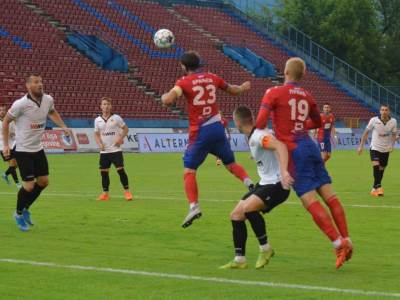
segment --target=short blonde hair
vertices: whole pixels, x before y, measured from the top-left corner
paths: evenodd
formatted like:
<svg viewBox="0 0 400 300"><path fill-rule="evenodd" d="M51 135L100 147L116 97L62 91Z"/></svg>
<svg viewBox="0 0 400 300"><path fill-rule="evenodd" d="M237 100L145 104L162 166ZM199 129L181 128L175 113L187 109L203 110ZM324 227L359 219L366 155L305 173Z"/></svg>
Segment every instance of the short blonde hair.
<svg viewBox="0 0 400 300"><path fill-rule="evenodd" d="M108 103L112 104L112 99L109 97L102 97L100 100L100 104L104 101L108 102Z"/></svg>
<svg viewBox="0 0 400 300"><path fill-rule="evenodd" d="M298 81L302 79L304 75L306 70L306 66L305 61L298 57L293 57L289 59L288 59L285 66L285 74L287 74L291 76L293 80L294 80Z"/></svg>

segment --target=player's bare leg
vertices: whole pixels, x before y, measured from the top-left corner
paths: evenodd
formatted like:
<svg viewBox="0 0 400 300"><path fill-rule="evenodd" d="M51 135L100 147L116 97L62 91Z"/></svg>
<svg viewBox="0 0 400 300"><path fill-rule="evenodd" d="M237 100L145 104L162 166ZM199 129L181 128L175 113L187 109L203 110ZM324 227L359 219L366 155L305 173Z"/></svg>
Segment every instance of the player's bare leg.
<svg viewBox="0 0 400 300"><path fill-rule="evenodd" d="M310 191L301 196L301 199L304 207L308 210L312 217L315 223L320 229L331 241L336 251L337 260L336 261L336 268L340 268L343 264L346 259L346 253L342 251L343 247L347 246L348 243L343 240L340 235L332 221L331 217L318 200L316 191Z"/></svg>
<svg viewBox="0 0 400 300"><path fill-rule="evenodd" d="M248 189L251 190L254 188L254 184L245 170L241 165L236 163L237 162L233 162L233 163L225 165L226 169L230 172L236 177L241 180Z"/></svg>
<svg viewBox="0 0 400 300"><path fill-rule="evenodd" d="M350 260L352 256L353 250L352 244L351 240L349 236L347 222L344 209L339 199L336 195L333 189L331 184L325 184L317 190L319 194L323 199L326 204L329 208L334 221L338 230L343 238L349 242L349 246L344 250L347 251L346 256L346 260Z"/></svg>
<svg viewBox="0 0 400 300"><path fill-rule="evenodd" d="M124 190L124 198L128 201L134 200L132 194L129 189L129 186L128 177L125 171L124 167L118 167L116 169L119 175L121 184L123 186Z"/></svg>
<svg viewBox="0 0 400 300"><path fill-rule="evenodd" d="M246 217L244 211L244 201L240 201L233 210L230 215L231 222L232 224L232 228L233 242L235 250L235 256L233 260L224 265L219 268L221 269L243 269L247 268L247 264L245 255L247 236L247 230L245 222Z"/></svg>
<svg viewBox="0 0 400 300"><path fill-rule="evenodd" d="M196 170L187 168L184 168L184 183L186 195L189 203L189 211L182 224L182 227L185 228L191 225L193 221L203 216L198 203L198 190L196 178Z"/></svg>
<svg viewBox="0 0 400 300"><path fill-rule="evenodd" d="M102 185L103 191L100 195L97 200L102 201L108 201L109 199L109 187L110 183L109 174L109 169L100 169L102 181Z"/></svg>
<svg viewBox="0 0 400 300"><path fill-rule="evenodd" d="M265 204L257 195L252 195L244 201L243 209L246 217L250 223L258 241L259 241L259 255L255 265L255 269L259 269L267 265L275 253L274 251L268 242L265 221L263 217L260 213L260 211L266 208Z"/></svg>

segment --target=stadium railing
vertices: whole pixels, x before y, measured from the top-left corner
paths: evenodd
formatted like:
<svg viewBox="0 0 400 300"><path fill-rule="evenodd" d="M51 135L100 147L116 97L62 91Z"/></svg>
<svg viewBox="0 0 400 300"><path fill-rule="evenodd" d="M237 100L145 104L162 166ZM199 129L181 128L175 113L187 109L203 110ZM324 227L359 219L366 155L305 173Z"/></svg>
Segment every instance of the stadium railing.
<svg viewBox="0 0 400 300"><path fill-rule="evenodd" d="M279 42L297 55L305 59L307 63L331 80L339 84L350 92L354 96L362 100L374 108L378 109L381 104L385 104L389 105L394 115L400 116L400 95L391 91L358 70L343 60L335 56L332 52L315 42L307 35L283 19L273 14L271 10L265 9L265 3L255 0L225 0L225 3L236 9L249 23L262 33ZM267 18L267 11L270 18Z"/></svg>

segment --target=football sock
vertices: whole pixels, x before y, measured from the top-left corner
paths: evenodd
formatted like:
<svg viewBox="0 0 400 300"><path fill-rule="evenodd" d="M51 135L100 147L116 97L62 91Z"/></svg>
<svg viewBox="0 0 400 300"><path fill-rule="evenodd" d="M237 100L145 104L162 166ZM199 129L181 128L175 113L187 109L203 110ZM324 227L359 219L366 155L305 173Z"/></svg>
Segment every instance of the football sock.
<svg viewBox="0 0 400 300"><path fill-rule="evenodd" d="M343 238L347 238L349 236L348 231L346 219L345 212L338 198L334 195L327 200L327 204L329 208L334 221L340 233Z"/></svg>
<svg viewBox="0 0 400 300"><path fill-rule="evenodd" d="M375 188L379 188L381 185L381 180L379 166L373 166L373 171L374 183L373 187Z"/></svg>
<svg viewBox="0 0 400 300"><path fill-rule="evenodd" d="M196 174L191 172L188 172L184 174L184 183L186 195L188 200L190 204L197 203L198 201L198 190L196 178Z"/></svg>
<svg viewBox="0 0 400 300"><path fill-rule="evenodd" d="M383 177L385 169L383 168L381 169L379 169L379 173L378 178L379 187L381 187L381 184Z"/></svg>
<svg viewBox="0 0 400 300"><path fill-rule="evenodd" d="M121 169L117 171L119 175L120 179L120 181L122 185L125 190L129 189L128 177L124 169Z"/></svg>
<svg viewBox="0 0 400 300"><path fill-rule="evenodd" d="M18 192L17 197L17 203L16 212L18 215L22 215L23 211L27 204L29 200L30 196L31 193L27 191L22 187L21 187Z"/></svg>
<svg viewBox="0 0 400 300"><path fill-rule="evenodd" d="M16 167L14 166L10 166L5 173L7 176L11 174L15 183L19 183L18 177L16 171Z"/></svg>
<svg viewBox="0 0 400 300"><path fill-rule="evenodd" d="M109 190L110 180L109 176L109 172L107 171L101 171L102 183L102 187L104 192L108 192Z"/></svg>
<svg viewBox="0 0 400 300"><path fill-rule="evenodd" d="M35 182L33 190L29 193L30 195L26 203L26 204L25 208L28 209L35 201L39 196L44 188L40 186L36 183Z"/></svg>
<svg viewBox="0 0 400 300"><path fill-rule="evenodd" d="M244 168L240 165L236 163L233 163L227 166L228 169L232 174L243 182L248 186L248 184L252 184L252 182ZM250 179L250 183L249 181Z"/></svg>
<svg viewBox="0 0 400 300"><path fill-rule="evenodd" d="M341 237L340 236L335 227L331 219L331 218L327 212L323 207L320 202L316 201L315 202L308 206L307 210L309 211L312 216L314 221L317 225L332 242L337 240Z"/></svg>
<svg viewBox="0 0 400 300"><path fill-rule="evenodd" d="M246 245L247 237L247 230L246 226L245 221L241 221L231 220L233 230L232 232L233 236L233 240L235 251L235 255L238 256L245 256Z"/></svg>
<svg viewBox="0 0 400 300"><path fill-rule="evenodd" d="M247 212L245 213L246 217L249 221L254 232L258 240L260 245L264 245L267 244L266 224L264 219L258 211L253 211L251 212Z"/></svg>

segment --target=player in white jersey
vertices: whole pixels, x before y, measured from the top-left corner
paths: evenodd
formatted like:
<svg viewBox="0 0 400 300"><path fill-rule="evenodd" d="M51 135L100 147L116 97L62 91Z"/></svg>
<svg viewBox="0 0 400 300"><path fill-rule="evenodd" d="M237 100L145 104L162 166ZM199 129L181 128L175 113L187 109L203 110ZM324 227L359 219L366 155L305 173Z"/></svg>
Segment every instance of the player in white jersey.
<svg viewBox="0 0 400 300"><path fill-rule="evenodd" d="M235 258L231 262L219 268L224 269L240 269L247 268L245 254L247 235L245 220L249 221L257 239L260 245L260 251L258 259L255 266L258 269L264 267L269 261L274 254L274 251L268 243L265 222L260 212L266 213L271 211L273 208L282 203L288 198L293 180L288 171L288 152L286 146L275 138L269 131L256 129L253 116L249 108L243 106L235 109L233 117L234 117L235 124L239 131L247 136L251 153L257 165L257 169L260 180L256 185L255 189L246 194L230 214L233 231L233 242L235 250Z"/></svg>
<svg viewBox="0 0 400 300"><path fill-rule="evenodd" d="M372 131L372 135L370 151L370 158L372 163L374 180L373 187L370 193L373 197L384 196L384 191L381 184L386 166L388 165L389 155L392 151L397 137L397 121L390 116L390 108L386 105L381 105L380 110L380 116L371 118L363 134L357 151L360 156L362 152L370 131Z"/></svg>
<svg viewBox="0 0 400 300"><path fill-rule="evenodd" d="M17 163L15 157L15 125L13 121L10 125L9 134L9 143L11 146L10 155L7 157L4 156L3 149L3 141L2 134L0 134L0 153L2 157L4 162L7 162L9 168L5 172L1 174L2 179L9 185L11 185L11 182L7 176L11 175L18 189L22 186L19 181L18 176L16 171L17 167ZM2 130L3 119L7 113L7 109L5 105L0 105L0 133Z"/></svg>
<svg viewBox="0 0 400 300"><path fill-rule="evenodd" d="M49 117L55 124L64 129L67 135L71 133L54 107L54 100L50 95L44 94L42 79L40 75L35 74L29 76L26 82L28 93L23 97L15 101L12 105L4 119L2 131L4 144L3 151L5 157L10 156L10 144L9 135L11 122L15 121L16 133L16 144L15 155L18 165L23 183L17 197L17 208L14 217L20 230L25 231L29 229L28 225L33 226L30 214L29 209L40 194L48 185L48 176L49 174L48 163L41 140L46 126L47 117Z"/></svg>
<svg viewBox="0 0 400 300"><path fill-rule="evenodd" d="M101 172L103 193L99 196L98 200L103 201L109 201L109 187L110 183L109 174L109 170L112 164L114 165L119 175L121 183L124 189L124 196L127 201L134 199L129 189L128 177L124 168L124 161L121 146L125 137L127 136L129 130L122 118L118 115L112 113L112 99L105 97L101 99L100 107L102 112L100 116L95 119L94 125L95 139L100 149L100 154L99 167Z"/></svg>

